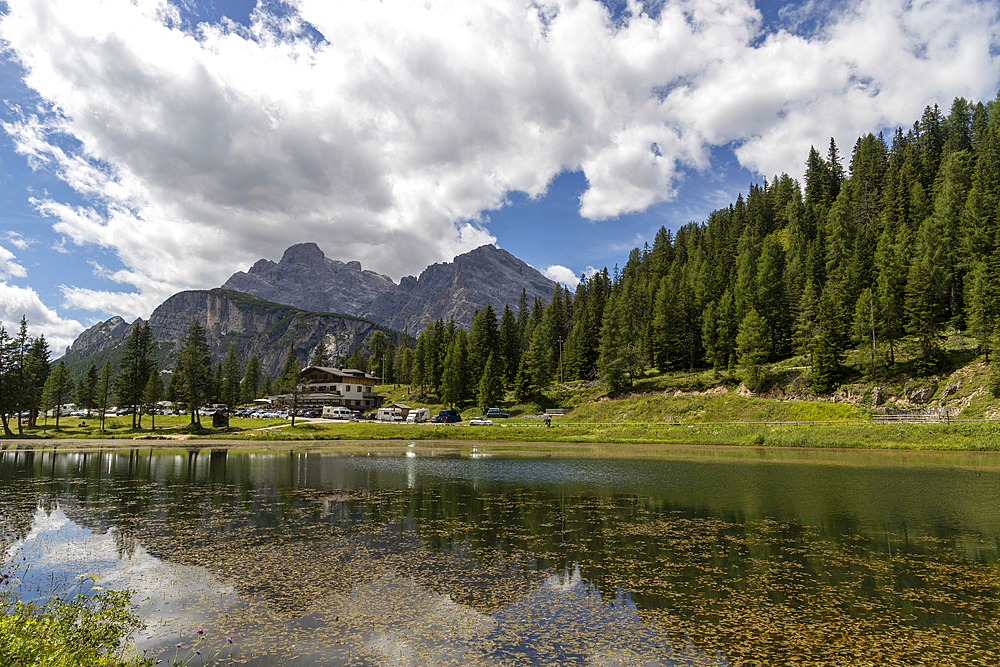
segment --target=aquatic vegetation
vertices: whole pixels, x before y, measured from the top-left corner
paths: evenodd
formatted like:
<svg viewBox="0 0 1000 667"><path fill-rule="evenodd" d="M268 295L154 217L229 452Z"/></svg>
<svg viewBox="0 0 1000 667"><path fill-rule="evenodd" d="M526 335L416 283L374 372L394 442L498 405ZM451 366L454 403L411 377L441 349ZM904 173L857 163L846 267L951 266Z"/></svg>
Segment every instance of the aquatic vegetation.
<svg viewBox="0 0 1000 667"><path fill-rule="evenodd" d="M38 455L31 468L4 468L3 516L14 526L31 526L21 514L66 511L79 525L105 529L123 560L156 554L171 581L147 618L178 619L183 635L166 623L160 632L157 657L214 665L251 664L642 665L996 665L995 635L1000 629L1000 583L997 510L989 500L1000 478L996 468L974 468L987 455L922 453L911 467L885 468L900 453L841 452L820 460L798 451L778 461L773 451L739 450L741 460L690 459L662 462L382 458L171 451L138 455ZM197 578L184 596L177 594L181 567ZM957 467L927 466L945 455ZM944 515L958 519L954 524L921 519Z"/></svg>

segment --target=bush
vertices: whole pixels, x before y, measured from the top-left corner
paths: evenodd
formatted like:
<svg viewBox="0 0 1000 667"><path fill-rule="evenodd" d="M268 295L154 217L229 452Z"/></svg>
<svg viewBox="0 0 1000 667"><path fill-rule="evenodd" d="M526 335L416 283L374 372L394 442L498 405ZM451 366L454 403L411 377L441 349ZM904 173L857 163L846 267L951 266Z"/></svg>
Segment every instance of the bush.
<svg viewBox="0 0 1000 667"><path fill-rule="evenodd" d="M126 642L132 633L144 626L130 608L131 590L104 591L92 596L79 594L71 599L55 598L43 604L9 601L9 591L5 593L2 603L3 613L0 617L0 664L21 667L102 667L149 666L153 661L140 657L127 658L128 648Z"/></svg>

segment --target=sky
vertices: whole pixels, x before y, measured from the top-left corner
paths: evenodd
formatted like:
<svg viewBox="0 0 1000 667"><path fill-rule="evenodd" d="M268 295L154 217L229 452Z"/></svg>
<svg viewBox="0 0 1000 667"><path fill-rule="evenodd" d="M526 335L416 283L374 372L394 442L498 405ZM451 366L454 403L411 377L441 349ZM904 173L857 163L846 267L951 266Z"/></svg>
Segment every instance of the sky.
<svg viewBox="0 0 1000 667"><path fill-rule="evenodd" d="M31 335L45 334L56 356L84 329L117 314L132 322L179 290L215 288L262 257L277 261L290 244L315 241L331 259L354 261L396 280L490 242L572 288L585 272L624 263L630 250L652 240L661 225L673 230L730 204L753 183L785 172L800 180L810 145L824 153L833 137L845 158L863 133L910 127L928 104L948 109L954 97L991 101L1000 86L1000 8L994 0L864 0L755 3L744 0L668 0L649 3L583 0L0 0L0 322L11 331L25 315Z"/></svg>

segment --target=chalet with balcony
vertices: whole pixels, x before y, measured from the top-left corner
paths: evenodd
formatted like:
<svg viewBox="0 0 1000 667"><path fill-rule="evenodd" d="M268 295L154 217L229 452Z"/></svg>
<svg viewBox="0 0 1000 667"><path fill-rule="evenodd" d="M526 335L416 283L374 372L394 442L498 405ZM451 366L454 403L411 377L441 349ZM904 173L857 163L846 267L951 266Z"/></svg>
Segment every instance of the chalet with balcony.
<svg viewBox="0 0 1000 667"><path fill-rule="evenodd" d="M380 378L360 370L323 367L319 366L308 366L299 372L299 387L298 404L300 408L307 409L312 408L321 409L326 406L343 406L358 411L370 410L379 407L381 400L374 390Z"/></svg>

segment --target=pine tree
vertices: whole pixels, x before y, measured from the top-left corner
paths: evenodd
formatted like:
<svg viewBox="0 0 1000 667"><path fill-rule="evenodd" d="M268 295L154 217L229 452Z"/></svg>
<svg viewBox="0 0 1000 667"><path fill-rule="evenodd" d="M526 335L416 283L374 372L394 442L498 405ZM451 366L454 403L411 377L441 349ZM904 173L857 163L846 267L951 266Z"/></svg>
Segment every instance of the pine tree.
<svg viewBox="0 0 1000 667"><path fill-rule="evenodd" d="M43 395L43 402L45 410L55 410L55 430L59 431L59 423L62 412L62 405L70 400L73 392L74 383L69 371L64 362L60 362L46 380Z"/></svg>
<svg viewBox="0 0 1000 667"><path fill-rule="evenodd" d="M319 342L314 350L309 362L309 366L329 367L331 362L329 353L328 352L323 338L320 338Z"/></svg>
<svg viewBox="0 0 1000 667"><path fill-rule="evenodd" d="M109 362L105 362L101 370L96 389L96 399L97 407L100 411L101 427L102 433L105 428L105 421L107 409L109 408L115 382L114 370Z"/></svg>
<svg viewBox="0 0 1000 667"><path fill-rule="evenodd" d="M870 356L866 355L869 360L869 375L873 376L876 369L875 316L875 299L870 288L864 288L856 303L853 325L853 340L861 349L870 348Z"/></svg>
<svg viewBox="0 0 1000 667"><path fill-rule="evenodd" d="M159 401L162 400L164 393L164 387L158 371L153 370L144 389L143 402L145 410L150 416L151 420L151 429L155 431L155 417Z"/></svg>
<svg viewBox="0 0 1000 667"><path fill-rule="evenodd" d="M50 352L45 336L41 335L32 341L28 351L26 364L25 393L22 404L29 413L29 427L37 427L37 421L43 401L43 388L52 369L49 360Z"/></svg>
<svg viewBox="0 0 1000 667"><path fill-rule="evenodd" d="M96 406L96 393L99 380L99 376L96 364L92 363L84 377L79 383L77 387L76 402L79 407L86 410L88 419L90 417L90 413Z"/></svg>
<svg viewBox="0 0 1000 667"><path fill-rule="evenodd" d="M149 374L155 367L153 356L153 335L148 321L141 326L134 326L125 343L124 350L120 363L116 389L119 406L127 406L132 408L132 428L135 429L141 421L140 407L143 393Z"/></svg>
<svg viewBox="0 0 1000 667"><path fill-rule="evenodd" d="M464 330L460 329L452 341L446 356L444 372L442 379L442 400L451 407L460 406L466 399L468 394L469 368L467 344L467 336Z"/></svg>
<svg viewBox="0 0 1000 667"><path fill-rule="evenodd" d="M226 356L222 364L222 372L221 403L225 404L230 412L241 403L241 373L240 364L235 351L235 347L231 342Z"/></svg>
<svg viewBox="0 0 1000 667"><path fill-rule="evenodd" d="M190 416L190 428L201 427L199 410L205 403L211 391L213 380L209 348L205 329L198 321L194 319L183 339L175 371L178 380L180 397L186 406Z"/></svg>
<svg viewBox="0 0 1000 667"><path fill-rule="evenodd" d="M751 309L744 318L739 327L737 335L737 346L740 368L748 388L752 391L757 391L763 384L765 377L763 366L770 353L770 344L771 336L766 321L759 315L755 309Z"/></svg>
<svg viewBox="0 0 1000 667"><path fill-rule="evenodd" d="M244 403L251 403L260 397L261 379L261 368L260 361L256 353L253 353L248 361L242 382L242 395Z"/></svg>
<svg viewBox="0 0 1000 667"><path fill-rule="evenodd" d="M481 409L485 411L490 407L499 405L504 393L503 389L501 365L497 359L495 354L491 354L486 363L483 374L478 387L478 404Z"/></svg>

